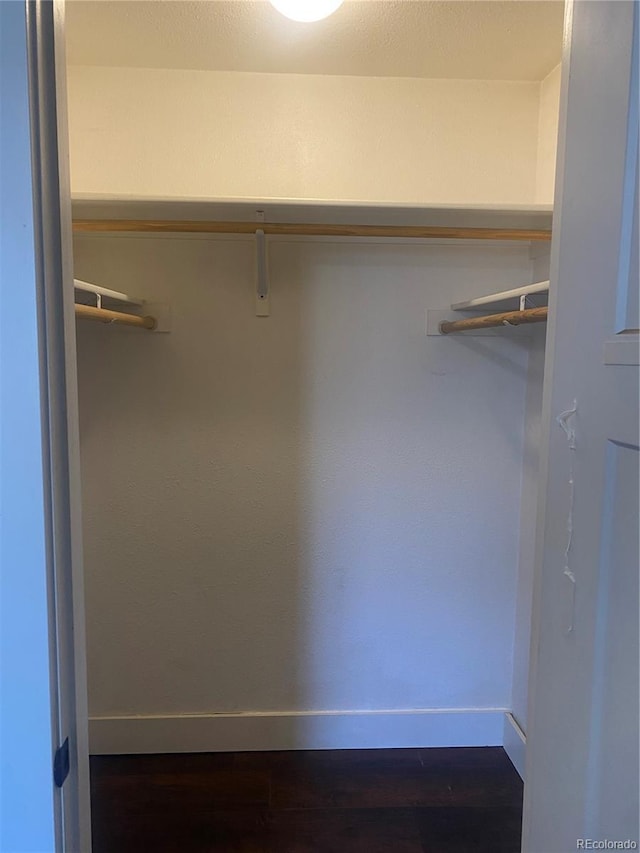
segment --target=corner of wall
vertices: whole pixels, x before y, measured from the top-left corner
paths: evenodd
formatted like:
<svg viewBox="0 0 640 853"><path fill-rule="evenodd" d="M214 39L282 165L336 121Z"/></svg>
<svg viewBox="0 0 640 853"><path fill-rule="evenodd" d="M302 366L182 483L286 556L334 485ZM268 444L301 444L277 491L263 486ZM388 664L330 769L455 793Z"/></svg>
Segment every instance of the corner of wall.
<svg viewBox="0 0 640 853"><path fill-rule="evenodd" d="M504 717L503 742L503 747L514 767L524 782L525 778L526 737L512 714L507 712Z"/></svg>
<svg viewBox="0 0 640 853"><path fill-rule="evenodd" d="M560 63L540 82L536 176L536 188L535 199L537 204L553 204L554 193L559 113L560 89L562 63Z"/></svg>

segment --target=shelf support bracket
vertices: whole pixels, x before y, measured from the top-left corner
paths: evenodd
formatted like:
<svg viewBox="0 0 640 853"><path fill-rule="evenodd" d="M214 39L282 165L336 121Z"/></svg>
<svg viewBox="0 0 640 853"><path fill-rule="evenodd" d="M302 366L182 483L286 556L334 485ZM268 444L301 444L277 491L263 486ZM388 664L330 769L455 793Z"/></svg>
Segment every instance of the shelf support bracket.
<svg viewBox="0 0 640 853"><path fill-rule="evenodd" d="M262 317L266 317L270 315L270 301L267 247L265 233L261 227L256 230L256 269L257 273L256 294L256 316Z"/></svg>

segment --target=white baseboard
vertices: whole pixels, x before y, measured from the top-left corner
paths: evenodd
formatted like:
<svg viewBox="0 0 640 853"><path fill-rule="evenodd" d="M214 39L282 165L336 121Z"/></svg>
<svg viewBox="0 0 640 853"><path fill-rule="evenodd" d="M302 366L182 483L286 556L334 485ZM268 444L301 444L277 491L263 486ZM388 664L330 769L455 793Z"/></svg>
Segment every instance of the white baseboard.
<svg viewBox="0 0 640 853"><path fill-rule="evenodd" d="M94 717L90 719L90 754L126 754L147 753L334 749L473 746L503 745L503 724L505 709L425 709L365 711L271 712L161 716L124 716Z"/></svg>
<svg viewBox="0 0 640 853"><path fill-rule="evenodd" d="M508 712L504 714L504 722L503 745L504 749L521 778L524 780L525 768L526 736L515 719L512 713Z"/></svg>

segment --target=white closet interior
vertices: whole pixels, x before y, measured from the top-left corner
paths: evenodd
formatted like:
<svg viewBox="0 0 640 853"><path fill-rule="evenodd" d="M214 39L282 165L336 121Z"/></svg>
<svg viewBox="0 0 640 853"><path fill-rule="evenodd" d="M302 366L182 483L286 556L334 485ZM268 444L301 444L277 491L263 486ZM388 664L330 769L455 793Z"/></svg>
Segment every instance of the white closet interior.
<svg viewBox="0 0 640 853"><path fill-rule="evenodd" d="M69 108L77 302L110 323L77 323L91 750L104 752L504 744L523 773L537 478L538 432L544 368L545 323L441 334L441 321L546 306L551 220L559 89L562 3L346 3L332 18L303 34L264 3L73 3L69 16ZM439 52L419 49L432 35L440 6ZM137 55L134 38L149 22L155 16L155 28ZM497 6L514 19L503 23L510 50L500 41ZM160 33L174 25L175 44L163 53ZM261 274L259 229L265 230L267 275ZM343 234L354 225L396 231ZM268 312L257 300L268 279ZM466 229L492 229L494 238ZM474 16L489 15L484 30ZM446 7L458 7L448 25Z"/></svg>

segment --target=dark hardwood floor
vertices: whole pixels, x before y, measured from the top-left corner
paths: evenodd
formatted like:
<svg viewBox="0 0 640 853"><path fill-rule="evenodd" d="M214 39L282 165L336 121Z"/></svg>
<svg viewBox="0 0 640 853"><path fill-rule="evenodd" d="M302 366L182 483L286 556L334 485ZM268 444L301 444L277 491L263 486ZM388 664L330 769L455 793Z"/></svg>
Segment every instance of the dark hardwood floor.
<svg viewBox="0 0 640 853"><path fill-rule="evenodd" d="M502 748L457 748L453 749L419 749L157 755L135 756L96 756L91 759L93 848L94 853L291 853L516 853L520 850L522 783Z"/></svg>

